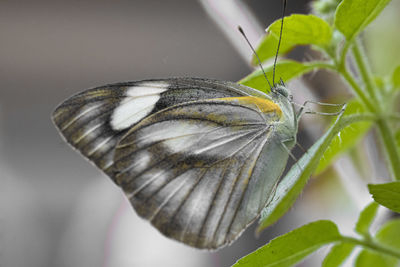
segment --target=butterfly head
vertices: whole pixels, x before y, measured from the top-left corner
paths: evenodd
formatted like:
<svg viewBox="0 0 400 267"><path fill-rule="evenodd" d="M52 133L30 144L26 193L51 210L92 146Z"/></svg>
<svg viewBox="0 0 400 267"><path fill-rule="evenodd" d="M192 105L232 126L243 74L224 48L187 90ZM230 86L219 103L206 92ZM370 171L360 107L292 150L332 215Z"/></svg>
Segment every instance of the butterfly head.
<svg viewBox="0 0 400 267"><path fill-rule="evenodd" d="M280 95L284 97L289 97L289 93L286 87L278 85L278 87L277 85L274 89L275 93Z"/></svg>
<svg viewBox="0 0 400 267"><path fill-rule="evenodd" d="M291 94L289 89L287 88L282 79L281 79L279 83L276 84L271 88L272 94L274 97L275 98L283 98L281 97L288 99L291 103L293 99L293 98L292 94Z"/></svg>
<svg viewBox="0 0 400 267"><path fill-rule="evenodd" d="M295 128L297 127L298 119L296 114L295 107L293 101L293 96L290 91L285 85L282 80L277 84L273 84L275 85L271 88L271 93L270 95L275 103L277 103L281 109L284 116L287 120L293 122L293 124L289 124L295 127L291 127L290 131L294 133L296 132Z"/></svg>

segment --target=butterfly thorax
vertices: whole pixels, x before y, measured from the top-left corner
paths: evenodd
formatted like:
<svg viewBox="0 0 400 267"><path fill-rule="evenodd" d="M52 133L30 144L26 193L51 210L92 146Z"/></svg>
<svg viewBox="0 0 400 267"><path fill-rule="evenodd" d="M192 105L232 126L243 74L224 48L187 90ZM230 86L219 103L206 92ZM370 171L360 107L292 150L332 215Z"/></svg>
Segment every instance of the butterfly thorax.
<svg viewBox="0 0 400 267"><path fill-rule="evenodd" d="M287 87L280 85L276 85L273 91L271 92L270 97L272 98L273 102L277 104L281 110L282 116L280 122L279 130L282 137L282 141L286 141L289 140L294 142L289 142L294 144L296 141L296 139L298 124L297 114L292 101L292 97L289 93Z"/></svg>

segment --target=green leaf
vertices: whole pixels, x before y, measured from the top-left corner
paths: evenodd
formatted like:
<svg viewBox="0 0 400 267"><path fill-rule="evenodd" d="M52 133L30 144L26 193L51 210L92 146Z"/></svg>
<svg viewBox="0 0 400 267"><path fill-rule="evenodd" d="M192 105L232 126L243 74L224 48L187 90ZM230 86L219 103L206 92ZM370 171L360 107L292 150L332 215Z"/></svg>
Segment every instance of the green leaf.
<svg viewBox="0 0 400 267"><path fill-rule="evenodd" d="M363 249L357 257L355 263L355 267L378 267L376 266L383 267L397 267L396 260L392 258L388 258L388 256L383 255L369 251Z"/></svg>
<svg viewBox="0 0 400 267"><path fill-rule="evenodd" d="M383 206L384 206L393 211L400 213L400 182L389 182L391 183L379 184L369 184L368 187L370 193L373 197L375 201Z"/></svg>
<svg viewBox="0 0 400 267"><path fill-rule="evenodd" d="M290 60L283 60L278 62L276 66L275 79L279 80L281 78L285 81L289 81L289 80L302 75L313 70L318 67L312 64L302 63L296 61ZM238 82L245 85L259 90L265 92L269 92L270 90L269 86L263 74L262 70L258 69L253 72ZM273 70L273 66L271 65L264 69L269 81L272 83Z"/></svg>
<svg viewBox="0 0 400 267"><path fill-rule="evenodd" d="M297 45L314 45L322 47L327 46L330 42L332 38L332 30L329 24L322 19L314 15L295 14L284 18L284 28L281 41L280 54L283 54L289 51ZM267 33L256 50L256 51L262 63L266 60L275 56L278 44L282 20L280 19L271 24L267 29ZM254 56L251 62L255 65L258 63L256 57Z"/></svg>
<svg viewBox="0 0 400 267"><path fill-rule="evenodd" d="M399 259L372 251L366 250L362 250L358 256L356 260L355 267L373 267L377 266L382 267L393 267L398 266L400 262ZM395 219L388 222L382 226L376 235L376 240L380 243L386 246L391 249L400 250L400 219Z"/></svg>
<svg viewBox="0 0 400 267"><path fill-rule="evenodd" d="M265 35L256 49L256 53L257 53L259 57L261 62L264 62L269 59L275 57L277 51L279 38L275 35L271 33L267 32L267 34ZM281 41L280 47L279 50L279 54L285 54L293 49L295 45L287 42ZM251 64L254 66L258 65L258 61L255 55L252 56Z"/></svg>
<svg viewBox="0 0 400 267"><path fill-rule="evenodd" d="M333 138L337 135L340 130L349 125L360 121L372 119L368 114L356 114L345 118L339 115L336 121L328 131L317 141L313 145L291 168L285 176L280 182L277 187L275 194L271 200L261 213L260 224L257 230L258 232L262 230L275 222L286 213L289 208L291 207L306 184L311 175L315 170L322 155L329 145Z"/></svg>
<svg viewBox="0 0 400 267"><path fill-rule="evenodd" d="M322 19L314 15L294 14L293 15L286 17L284 21L284 30L283 35L281 42L286 42L298 45L306 45L311 44L321 46L329 45L332 38L332 29L329 24ZM281 19L272 23L268 29L269 32L278 37L279 37L281 26Z"/></svg>
<svg viewBox="0 0 400 267"><path fill-rule="evenodd" d="M373 21L390 1L391 0L343 0L338 7L336 11L334 25L349 41L354 39L367 25Z"/></svg>
<svg viewBox="0 0 400 267"><path fill-rule="evenodd" d="M319 174L323 172L334 161L343 153L347 152L351 148L355 146L365 135L370 129L373 123L364 121L357 123L353 124L341 130L339 134L336 136L323 155L315 173L315 174ZM351 100L346 107L345 116L348 116L354 114L361 114L366 112L365 108L359 100Z"/></svg>
<svg viewBox="0 0 400 267"><path fill-rule="evenodd" d="M340 243L333 246L328 254L325 258L322 264L322 267L337 267L342 265L352 252L355 247L355 245L354 244L346 243Z"/></svg>
<svg viewBox="0 0 400 267"><path fill-rule="evenodd" d="M376 235L376 239L381 243L387 245L387 246L392 248L398 250L400 249L400 219L394 219L385 223L377 233Z"/></svg>
<svg viewBox="0 0 400 267"><path fill-rule="evenodd" d="M393 72L391 81L393 85L394 88L400 89L400 66L397 66Z"/></svg>
<svg viewBox="0 0 400 267"><path fill-rule="evenodd" d="M336 226L332 221L322 220L307 224L290 232L271 240L267 245L263 246L252 253L240 259L233 266L241 267L250 266L256 266L260 267L265 266L277 266L281 267L290 266L300 261L316 250L325 245L340 240L341 236Z"/></svg>
<svg viewBox="0 0 400 267"><path fill-rule="evenodd" d="M379 205L375 202L371 202L367 207L363 209L356 224L355 231L360 234L365 236L369 236L369 229L376 215Z"/></svg>

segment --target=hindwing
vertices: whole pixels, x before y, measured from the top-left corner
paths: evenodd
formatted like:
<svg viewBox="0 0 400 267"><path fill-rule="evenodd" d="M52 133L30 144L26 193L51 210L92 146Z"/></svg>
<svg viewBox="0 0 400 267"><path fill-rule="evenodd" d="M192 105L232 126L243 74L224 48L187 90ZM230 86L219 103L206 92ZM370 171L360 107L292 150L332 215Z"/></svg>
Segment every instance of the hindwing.
<svg viewBox="0 0 400 267"><path fill-rule="evenodd" d="M257 105L245 104L238 99L222 99L201 100L184 103L165 109L146 118L130 130L119 142L116 148L114 158L114 179L122 187L138 214L147 219L164 234L195 247L213 249L227 244L236 239L246 226L256 218L272 194L286 162L285 157L275 161L276 166L267 173L263 173L265 169L272 161L265 158L265 149L282 149L276 134L275 127L279 120L277 112L262 113Z"/></svg>

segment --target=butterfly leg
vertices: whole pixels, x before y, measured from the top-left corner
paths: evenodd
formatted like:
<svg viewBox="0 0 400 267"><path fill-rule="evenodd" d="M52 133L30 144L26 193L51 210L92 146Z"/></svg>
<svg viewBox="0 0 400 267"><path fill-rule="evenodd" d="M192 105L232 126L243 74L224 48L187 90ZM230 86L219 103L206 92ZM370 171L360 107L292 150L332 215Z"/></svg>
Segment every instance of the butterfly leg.
<svg viewBox="0 0 400 267"><path fill-rule="evenodd" d="M306 100L300 107L299 111L297 115L298 118L304 114L316 114L328 116L335 116L339 115L343 113L346 105L346 103L339 104L327 103L320 102L316 101ZM342 107L340 108L342 109L337 112L330 113L320 112L309 110L306 109L307 105L308 104L314 104L322 106L327 106L338 107Z"/></svg>
<svg viewBox="0 0 400 267"><path fill-rule="evenodd" d="M290 138L292 139L283 140L280 142L284 149L286 150L289 155L295 162L294 164L297 165L301 172L303 172L304 169L302 168L298 162L298 159L292 154L290 150L285 144L285 142L292 141L294 141L294 138ZM302 148L303 150L305 149L303 148ZM304 152L307 153L307 151ZM298 145L301 147L299 144Z"/></svg>
<svg viewBox="0 0 400 267"><path fill-rule="evenodd" d="M280 142L283 147L287 152L292 159L297 162L297 158L291 153L291 150L284 144L287 142L295 141L295 138L289 138L291 139L281 140Z"/></svg>

